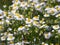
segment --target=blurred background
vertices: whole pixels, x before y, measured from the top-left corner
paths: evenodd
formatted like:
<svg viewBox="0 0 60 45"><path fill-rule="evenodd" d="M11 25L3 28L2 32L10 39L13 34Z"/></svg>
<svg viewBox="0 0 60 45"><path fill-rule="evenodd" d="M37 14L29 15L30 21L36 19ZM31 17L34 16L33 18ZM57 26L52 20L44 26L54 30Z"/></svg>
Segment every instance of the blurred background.
<svg viewBox="0 0 60 45"><path fill-rule="evenodd" d="M51 6L58 5L60 4L60 0L33 0L35 2L44 2L45 1L46 3L50 3L47 5L53 5ZM3 9L3 5L7 5L7 8L8 10L8 6L12 4L12 0L0 0L0 9L4 10ZM19 0L22 1L29 1L27 0Z"/></svg>

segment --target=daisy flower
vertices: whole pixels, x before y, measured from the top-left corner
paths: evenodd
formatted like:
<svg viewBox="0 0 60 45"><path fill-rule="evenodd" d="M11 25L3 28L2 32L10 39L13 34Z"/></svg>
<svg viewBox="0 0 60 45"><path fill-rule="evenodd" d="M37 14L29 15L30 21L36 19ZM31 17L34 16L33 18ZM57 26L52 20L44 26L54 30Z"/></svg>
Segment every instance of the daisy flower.
<svg viewBox="0 0 60 45"><path fill-rule="evenodd" d="M24 30L26 28L24 26L20 26L18 29L18 31Z"/></svg>
<svg viewBox="0 0 60 45"><path fill-rule="evenodd" d="M10 41L15 39L15 37L13 36L14 35L9 33L7 36L7 40Z"/></svg>
<svg viewBox="0 0 60 45"><path fill-rule="evenodd" d="M39 20L39 16L35 16L34 15L33 20Z"/></svg>
<svg viewBox="0 0 60 45"><path fill-rule="evenodd" d="M48 33L44 33L44 35L45 39L49 39L52 35L49 31Z"/></svg>
<svg viewBox="0 0 60 45"><path fill-rule="evenodd" d="M52 28L55 29L55 30L60 28L60 26L58 25L53 25Z"/></svg>

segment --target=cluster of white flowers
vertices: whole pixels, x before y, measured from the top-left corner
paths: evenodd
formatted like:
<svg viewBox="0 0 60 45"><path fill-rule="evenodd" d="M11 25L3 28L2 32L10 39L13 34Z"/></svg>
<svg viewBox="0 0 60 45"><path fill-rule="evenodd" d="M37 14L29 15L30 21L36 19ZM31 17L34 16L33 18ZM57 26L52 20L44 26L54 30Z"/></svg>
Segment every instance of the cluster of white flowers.
<svg viewBox="0 0 60 45"><path fill-rule="evenodd" d="M29 34L33 32L31 31L35 31L35 33L38 33L39 31L39 36L44 37L43 39L49 40L52 36L53 38L54 33L57 34L59 34L57 36L60 34L60 5L56 5L55 7L51 7L47 6L47 3L43 2L39 3L38 1L37 4L34 0L32 3L32 0L29 0L27 3L26 1L20 2L20 0L13 0L13 2L12 0L13 4L9 6L9 10L8 11L2 10L0 8L0 27L1 35L0 33L1 37L1 41L3 41L7 40L10 44L11 45L23 45L24 43L28 44L31 43L27 41L29 40L25 41L23 39L25 37L20 35L20 34L25 35L26 34L27 35L31 35ZM41 45L50 45L48 43L42 42ZM43 16L42 14L38 14L38 11L39 13L43 13ZM28 13L25 14L25 11L26 13L28 9ZM13 41L18 40L16 43ZM33 37L31 38L37 38L35 37L31 36ZM22 12L21 14L21 10L23 10ZM6 8L6 6L3 7ZM17 39L15 38L18 37ZM21 42L22 39L23 41ZM53 45L55 44L50 44ZM35 14L36 12L37 14ZM52 19L52 23L51 21ZM28 38L27 36L26 38ZM40 40L40 37L39 38Z"/></svg>

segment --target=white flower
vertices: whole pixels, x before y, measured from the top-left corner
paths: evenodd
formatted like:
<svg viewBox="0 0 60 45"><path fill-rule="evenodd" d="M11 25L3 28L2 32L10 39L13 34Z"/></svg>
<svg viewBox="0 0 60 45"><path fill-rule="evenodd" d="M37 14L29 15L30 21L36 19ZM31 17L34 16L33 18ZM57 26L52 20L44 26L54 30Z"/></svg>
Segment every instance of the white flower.
<svg viewBox="0 0 60 45"><path fill-rule="evenodd" d="M7 39L8 41L13 40L16 38L13 36L14 35L9 33L7 36L8 36Z"/></svg>
<svg viewBox="0 0 60 45"><path fill-rule="evenodd" d="M37 10L41 10L41 7L39 3L34 5L36 9Z"/></svg>
<svg viewBox="0 0 60 45"><path fill-rule="evenodd" d="M53 15L57 13L57 10L54 8L50 8L52 9L47 12L48 13L49 13Z"/></svg>
<svg viewBox="0 0 60 45"><path fill-rule="evenodd" d="M1 39L2 41L6 40L6 36L2 36Z"/></svg>
<svg viewBox="0 0 60 45"><path fill-rule="evenodd" d="M27 6L27 2L21 2L20 5L20 7L25 8Z"/></svg>
<svg viewBox="0 0 60 45"><path fill-rule="evenodd" d="M44 17L49 17L50 15L49 14L45 14Z"/></svg>
<svg viewBox="0 0 60 45"><path fill-rule="evenodd" d="M15 13L15 16L14 17L18 20L24 20L24 16L19 14L20 13Z"/></svg>
<svg viewBox="0 0 60 45"><path fill-rule="evenodd" d="M47 8L44 10L46 10L48 14L50 14L55 15L58 11L54 8Z"/></svg>
<svg viewBox="0 0 60 45"><path fill-rule="evenodd" d="M34 15L33 20L39 20L39 16L35 16Z"/></svg>
<svg viewBox="0 0 60 45"><path fill-rule="evenodd" d="M34 21L32 19L26 18L26 24L30 24Z"/></svg>
<svg viewBox="0 0 60 45"><path fill-rule="evenodd" d="M23 30L26 28L24 26L20 26L18 29L18 31Z"/></svg>
<svg viewBox="0 0 60 45"><path fill-rule="evenodd" d="M11 6L13 10L17 10L18 9L18 5L19 4L15 3L12 5Z"/></svg>
<svg viewBox="0 0 60 45"><path fill-rule="evenodd" d="M49 39L50 38L52 34L50 32L48 33L44 33L44 35L45 39Z"/></svg>
<svg viewBox="0 0 60 45"><path fill-rule="evenodd" d="M60 28L59 25L53 25L53 27L52 25L53 29L59 29Z"/></svg>
<svg viewBox="0 0 60 45"><path fill-rule="evenodd" d="M39 27L40 27L40 26L39 22L35 21L33 21L33 25Z"/></svg>
<svg viewBox="0 0 60 45"><path fill-rule="evenodd" d="M21 42L17 42L15 45L22 45Z"/></svg>

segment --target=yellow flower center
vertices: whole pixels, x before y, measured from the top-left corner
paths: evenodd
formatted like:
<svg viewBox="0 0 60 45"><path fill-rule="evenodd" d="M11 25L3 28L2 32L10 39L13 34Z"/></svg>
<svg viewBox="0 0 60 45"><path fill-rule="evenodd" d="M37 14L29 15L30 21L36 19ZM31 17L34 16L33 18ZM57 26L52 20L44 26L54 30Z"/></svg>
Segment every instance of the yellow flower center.
<svg viewBox="0 0 60 45"><path fill-rule="evenodd" d="M58 10L60 10L60 8L55 8Z"/></svg>
<svg viewBox="0 0 60 45"><path fill-rule="evenodd" d="M18 0L15 1L18 2Z"/></svg>
<svg viewBox="0 0 60 45"><path fill-rule="evenodd" d="M18 6L16 5L18 4L14 4L14 7Z"/></svg>
<svg viewBox="0 0 60 45"><path fill-rule="evenodd" d="M18 18L22 18L21 17L19 13L15 13Z"/></svg>
<svg viewBox="0 0 60 45"><path fill-rule="evenodd" d="M10 40L10 44L13 44L15 42L11 41Z"/></svg>
<svg viewBox="0 0 60 45"><path fill-rule="evenodd" d="M30 19L28 19L28 22L30 22Z"/></svg>
<svg viewBox="0 0 60 45"><path fill-rule="evenodd" d="M11 18L13 16L9 15L8 17Z"/></svg>
<svg viewBox="0 0 60 45"><path fill-rule="evenodd" d="M37 8L40 8L40 6L37 6Z"/></svg>
<svg viewBox="0 0 60 45"><path fill-rule="evenodd" d="M12 39L13 36L10 36L8 37Z"/></svg>
<svg viewBox="0 0 60 45"><path fill-rule="evenodd" d="M38 18L38 16L35 16L35 18Z"/></svg>
<svg viewBox="0 0 60 45"><path fill-rule="evenodd" d="M21 29L23 26L20 26Z"/></svg>
<svg viewBox="0 0 60 45"><path fill-rule="evenodd" d="M51 10L51 14L54 13L54 10Z"/></svg>

